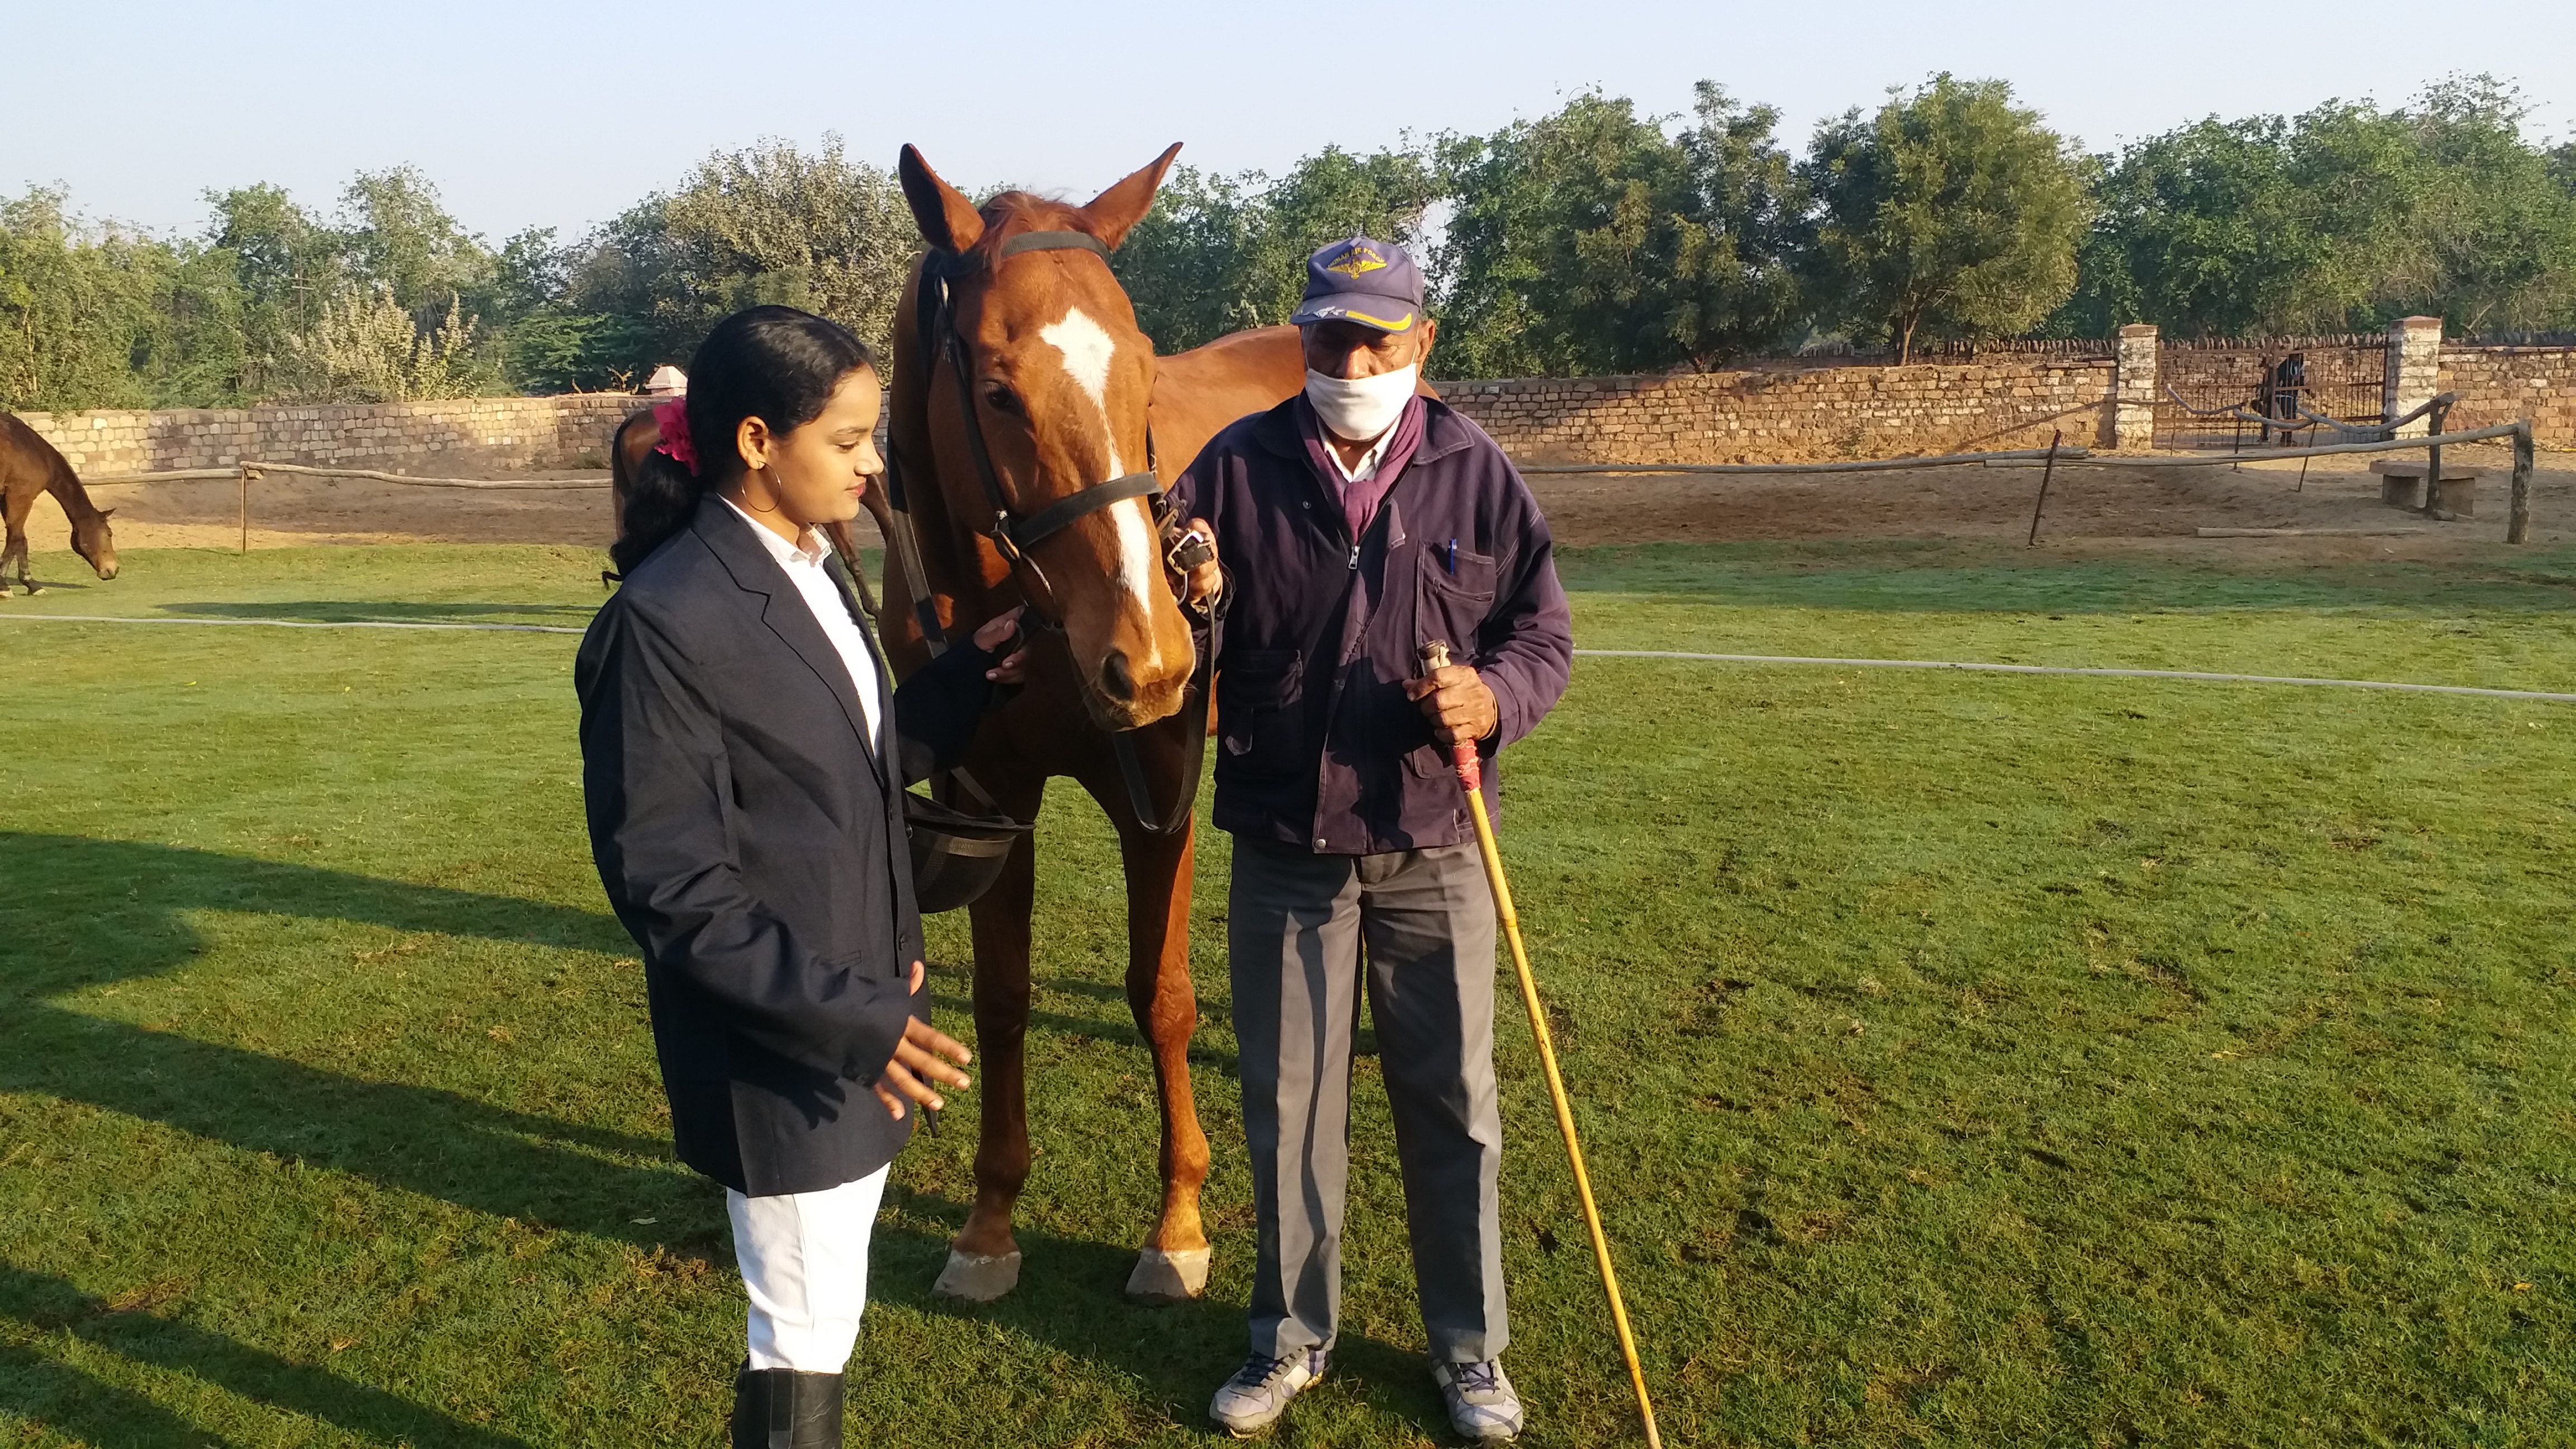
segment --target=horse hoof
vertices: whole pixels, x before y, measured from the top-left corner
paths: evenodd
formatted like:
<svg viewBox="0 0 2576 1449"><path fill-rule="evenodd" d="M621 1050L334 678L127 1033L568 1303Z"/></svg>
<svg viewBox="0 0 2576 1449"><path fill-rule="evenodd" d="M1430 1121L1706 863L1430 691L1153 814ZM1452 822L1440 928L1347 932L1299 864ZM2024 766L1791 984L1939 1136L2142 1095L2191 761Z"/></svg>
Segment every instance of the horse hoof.
<svg viewBox="0 0 2576 1449"><path fill-rule="evenodd" d="M1128 1298L1151 1304L1174 1304L1197 1298L1206 1287L1213 1251L1205 1248L1167 1252L1149 1247L1142 1249L1125 1290Z"/></svg>
<svg viewBox="0 0 2576 1449"><path fill-rule="evenodd" d="M993 1302L1015 1289L1023 1256L1017 1251L995 1256L965 1254L952 1248L945 1266L934 1286L934 1294L977 1303Z"/></svg>

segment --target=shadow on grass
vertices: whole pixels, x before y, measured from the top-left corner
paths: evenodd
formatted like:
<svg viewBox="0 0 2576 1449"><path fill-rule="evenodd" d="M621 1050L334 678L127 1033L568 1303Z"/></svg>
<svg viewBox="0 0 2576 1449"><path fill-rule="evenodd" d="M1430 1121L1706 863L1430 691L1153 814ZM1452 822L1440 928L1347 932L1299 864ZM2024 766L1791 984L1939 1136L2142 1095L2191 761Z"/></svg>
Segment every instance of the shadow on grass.
<svg viewBox="0 0 2576 1449"><path fill-rule="evenodd" d="M36 577L33 581L32 590L21 584L14 575L7 579L10 599L24 597L31 593L47 595L62 591L85 591L100 585L93 575L84 573L80 579ZM75 565L85 569L86 565L79 565L75 559ZM0 604L5 604L8 600L0 599Z"/></svg>
<svg viewBox="0 0 2576 1449"><path fill-rule="evenodd" d="M668 1142L497 1107L447 1090L359 1078L250 1051L95 1017L40 998L177 968L202 948L182 913L209 910L357 921L391 928L578 949L624 951L629 943L612 918L585 910L158 845L0 832L0 857L12 862L12 886L0 914L0 1088L81 1102L251 1151L346 1172L498 1217L516 1217L646 1246L671 1239L628 1221L641 1215L688 1222L704 1216L703 1192L693 1176L605 1158L669 1159Z"/></svg>
<svg viewBox="0 0 2576 1449"><path fill-rule="evenodd" d="M389 620L408 622L463 622L516 621L532 618L568 624L586 624L598 607L595 603L414 602L393 600L315 600L259 602L173 602L158 606L165 613L191 617L226 618L284 618L330 622Z"/></svg>
<svg viewBox="0 0 2576 1449"><path fill-rule="evenodd" d="M372 1442L507 1449L523 1441L458 1421L432 1409L315 1366L297 1363L139 1307L123 1308L84 1293L66 1280L0 1262L0 1315L43 1334L67 1333L86 1345L214 1385L266 1406L330 1424ZM0 1345L0 1407L93 1444L121 1446L207 1446L224 1442L133 1391L107 1384L65 1363L17 1345Z"/></svg>
<svg viewBox="0 0 2576 1449"><path fill-rule="evenodd" d="M0 1089L78 1102L277 1158L345 1172L482 1213L638 1244L722 1249L721 1210L695 1175L604 1159L669 1159L668 1143L502 1108L441 1089L377 1081L93 1016L43 998L179 968L202 948L184 914L204 910L363 922L396 930L622 953L631 947L612 917L580 909L161 845L0 831L0 858L12 862L12 886L0 910ZM1244 1306L1209 1302L1148 1309L1122 1297L1135 1248L1020 1230L1031 1271L1020 1292L997 1304L967 1307L930 1294L965 1206L918 1193L910 1201L943 1228L881 1231L873 1276L883 1298L946 1317L988 1322L1135 1377L1180 1426L1203 1429L1206 1397L1243 1354ZM383 1394L148 1313L117 1312L58 1280L0 1264L0 1315L60 1331L388 1441L498 1445L513 1443ZM0 1349L0 1390L31 1394L28 1411L99 1443L213 1443L163 1409L50 1360ZM1436 1430L1442 1419L1417 1353L1351 1334L1337 1350L1348 1379L1375 1410ZM1129 1020L1047 1019L1056 1030L1142 1047ZM1231 1054L1193 1054L1231 1072ZM1076 994L1124 999L1108 987Z"/></svg>
<svg viewBox="0 0 2576 1449"><path fill-rule="evenodd" d="M994 1326L1128 1376L1142 1386L1145 1398L1180 1428L1215 1435L1206 1410L1215 1389L1242 1361L1247 1348L1247 1304L1207 1297L1175 1305L1141 1305L1124 1298L1124 1288L1137 1256L1132 1246L1064 1238L1017 1223L1013 1232L1024 1255L1024 1273L1015 1292L990 1304L966 1304L931 1292L954 1235L966 1220L967 1204L916 1189L892 1199L916 1216L939 1221L938 1233L911 1226L881 1228L872 1245L872 1296L937 1318ZM1335 1346L1330 1382L1386 1418L1406 1423L1439 1442L1449 1439L1446 1415L1422 1354L1345 1328ZM856 1371L865 1369L865 1342Z"/></svg>

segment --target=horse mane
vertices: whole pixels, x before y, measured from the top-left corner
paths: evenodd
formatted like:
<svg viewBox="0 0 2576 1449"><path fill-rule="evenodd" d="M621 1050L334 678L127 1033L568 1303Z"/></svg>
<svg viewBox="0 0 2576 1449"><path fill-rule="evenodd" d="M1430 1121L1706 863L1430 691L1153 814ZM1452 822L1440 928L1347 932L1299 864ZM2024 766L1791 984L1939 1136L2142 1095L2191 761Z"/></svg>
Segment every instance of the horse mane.
<svg viewBox="0 0 2576 1449"><path fill-rule="evenodd" d="M77 522L102 515L102 511L96 506L66 458L56 451L51 458L47 487L71 521Z"/></svg>
<svg viewBox="0 0 2576 1449"><path fill-rule="evenodd" d="M69 520L76 523L102 515L66 457L50 442L14 414L0 410L0 442L14 441L21 459L34 462L44 491L55 497ZM0 487L8 484L6 450L0 448Z"/></svg>

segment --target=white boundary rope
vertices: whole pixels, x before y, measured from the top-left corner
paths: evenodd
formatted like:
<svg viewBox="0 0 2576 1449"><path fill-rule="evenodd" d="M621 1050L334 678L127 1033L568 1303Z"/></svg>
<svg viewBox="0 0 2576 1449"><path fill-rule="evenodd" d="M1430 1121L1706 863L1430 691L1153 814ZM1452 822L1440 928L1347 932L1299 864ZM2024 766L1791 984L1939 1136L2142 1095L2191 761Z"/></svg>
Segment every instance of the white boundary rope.
<svg viewBox="0 0 2576 1449"><path fill-rule="evenodd" d="M85 486L124 486L162 482L209 481L244 481L245 471L253 479L267 473L328 478L356 478L403 486L495 491L549 491L606 489L613 486L605 472L590 471L577 478L542 480L484 480L407 475L357 468L246 461L222 468L123 474L104 474L82 479Z"/></svg>
<svg viewBox="0 0 2576 1449"><path fill-rule="evenodd" d="M19 622L43 621L167 625L271 627L302 629L337 629L346 628L445 631L526 632L579 635L587 631L581 628L524 624L431 622L376 620L324 621L252 618L212 618L0 613L0 621Z"/></svg>
<svg viewBox="0 0 2576 1449"><path fill-rule="evenodd" d="M2003 663L1789 656L1649 650L1576 649L1577 656L1843 667L1942 670L2020 674L2133 678L2203 682L2279 684L2480 696L2576 703L2576 693L2559 693L2483 687L2218 672L2030 665Z"/></svg>

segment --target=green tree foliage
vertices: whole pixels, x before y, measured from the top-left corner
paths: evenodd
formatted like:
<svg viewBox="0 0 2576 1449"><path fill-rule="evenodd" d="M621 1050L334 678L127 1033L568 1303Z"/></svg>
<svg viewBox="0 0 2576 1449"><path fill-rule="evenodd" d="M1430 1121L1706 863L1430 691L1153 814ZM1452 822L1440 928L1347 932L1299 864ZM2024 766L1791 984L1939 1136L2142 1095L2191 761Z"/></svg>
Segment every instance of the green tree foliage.
<svg viewBox="0 0 2576 1449"><path fill-rule="evenodd" d="M890 172L848 158L839 137L827 137L819 152L810 156L783 142L772 142L706 157L673 193L649 198L605 227L564 266L569 285L563 302L541 321L543 340L525 351L554 357L567 382L596 386L664 362L682 362L716 320L743 307L765 303L793 304L845 323L880 353L889 345L893 310L920 241L911 215Z"/></svg>
<svg viewBox="0 0 2576 1449"><path fill-rule="evenodd" d="M1256 171L1224 178L1180 166L1167 179L1150 214L1134 228L1113 259L1113 267L1136 304L1140 325L1164 353L1186 350L1236 330L1282 323L1292 313L1303 286L1305 258L1326 243L1361 233L1418 247L1439 190L1428 156L1402 148L1362 156L1329 146L1275 181Z"/></svg>
<svg viewBox="0 0 2576 1449"><path fill-rule="evenodd" d="M2079 288L2067 305L2067 332L2094 337L2150 316L2176 335L2236 335L2257 329L2265 318L2291 315L2296 287L2326 243L2297 214L2285 120L2265 117L2227 123L2212 118L2135 145L2107 173L2099 194L2100 214L2081 251Z"/></svg>
<svg viewBox="0 0 2576 1449"><path fill-rule="evenodd" d="M230 259L240 292L236 394L281 400L356 401L463 395L505 386L503 354L497 346L436 356L436 365L417 369L408 360L416 345L436 348L438 337L473 337L487 308L506 304L503 262L447 213L433 184L411 167L354 176L342 194L339 220L329 223L302 208L280 188L263 185L207 194L213 214L205 242ZM403 314L404 327L396 328L387 306Z"/></svg>
<svg viewBox="0 0 2576 1449"><path fill-rule="evenodd" d="M1819 128L1802 171L1817 197L1818 218L1811 264L1820 319L1891 340L1902 361L1917 338L2013 337L2042 321L2071 293L2076 281L2076 249L2090 217L2085 163L2031 110L2013 105L2007 82L1961 81L1943 73L1909 96L1893 97L1872 116L1855 109Z"/></svg>
<svg viewBox="0 0 2576 1449"><path fill-rule="evenodd" d="M488 380L473 351L474 325L453 295L441 325L426 334L389 287L379 287L371 298L347 290L328 302L315 329L290 338L275 396L282 401L393 402L475 395Z"/></svg>
<svg viewBox="0 0 2576 1449"><path fill-rule="evenodd" d="M316 325L329 301L352 283L342 238L335 230L297 205L283 189L267 184L205 194L213 213L207 234L208 244L232 259L241 297L241 371L236 390L255 396L266 392L292 338Z"/></svg>
<svg viewBox="0 0 2576 1449"><path fill-rule="evenodd" d="M496 277L495 258L478 237L469 234L444 208L435 186L411 166L357 175L343 191L339 244L353 274L364 287L386 293L420 320L432 323L454 300L471 295L479 300L489 295Z"/></svg>
<svg viewBox="0 0 2576 1449"><path fill-rule="evenodd" d="M2576 196L2544 155L2523 140L2519 125L2529 108L2516 93L2488 76L2447 81L2429 89L2414 108L2396 115L2420 159L2397 265L2373 303L2386 315L2439 314L2455 336L2495 329L2537 329L2576 318Z"/></svg>
<svg viewBox="0 0 2576 1449"><path fill-rule="evenodd" d="M2170 331L2206 335L2377 329L2406 314L2439 314L2455 336L2493 328L2539 329L2576 319L2576 189L2562 154L2542 153L2522 139L2520 97L2487 76L2433 85L2411 108L2386 113L2367 103L2330 102L2296 118L2210 119L2131 145L2103 177L2100 213L2083 250L2082 282L2056 330L2097 334L2127 321L2153 321Z"/></svg>
<svg viewBox="0 0 2576 1449"><path fill-rule="evenodd" d="M69 212L61 191L38 189L0 204L0 406L16 409L65 409L181 403L234 396L239 370L240 293L230 257L192 245L162 241L118 227L84 223Z"/></svg>
<svg viewBox="0 0 2576 1449"><path fill-rule="evenodd" d="M1805 194L1785 152L1775 143L1776 109L1739 104L1713 83L1700 84L1693 126L1675 136L1624 99L1585 94L1549 116L1483 138L1449 137L1442 152L1454 206L1438 262L1444 285L1444 373L1457 375L1659 370L1681 363L1704 369L1776 342L1798 319L1800 289L1791 261Z"/></svg>
<svg viewBox="0 0 2576 1449"><path fill-rule="evenodd" d="M1795 162L1777 137L1777 113L1703 82L1688 116L1642 115L1630 100L1593 92L1487 135L1447 135L1366 154L1328 146L1278 175L1177 170L1112 262L1159 348L1173 352L1290 315L1312 249L1359 231L1408 243L1429 268L1444 377L1711 369L1817 330L1888 341L1904 356L1929 339L2102 335L2131 320L2190 335L2374 330L2403 315L2438 312L2452 335L2576 328L2576 142L2545 148L2525 136L2522 97L2490 77L2449 78L2397 110L2336 100L2299 115L2204 119L2100 157L2077 157L2000 83L1943 77L1824 123ZM209 224L195 236L161 236L78 217L58 190L0 199L0 406L72 408L625 388L661 362L683 363L714 320L752 302L791 302L843 320L881 349L919 239L894 180L829 137L817 151L774 142L710 154L679 180L578 239L530 229L493 247L448 213L432 181L409 166L357 174L321 214L266 184L208 193Z"/></svg>

